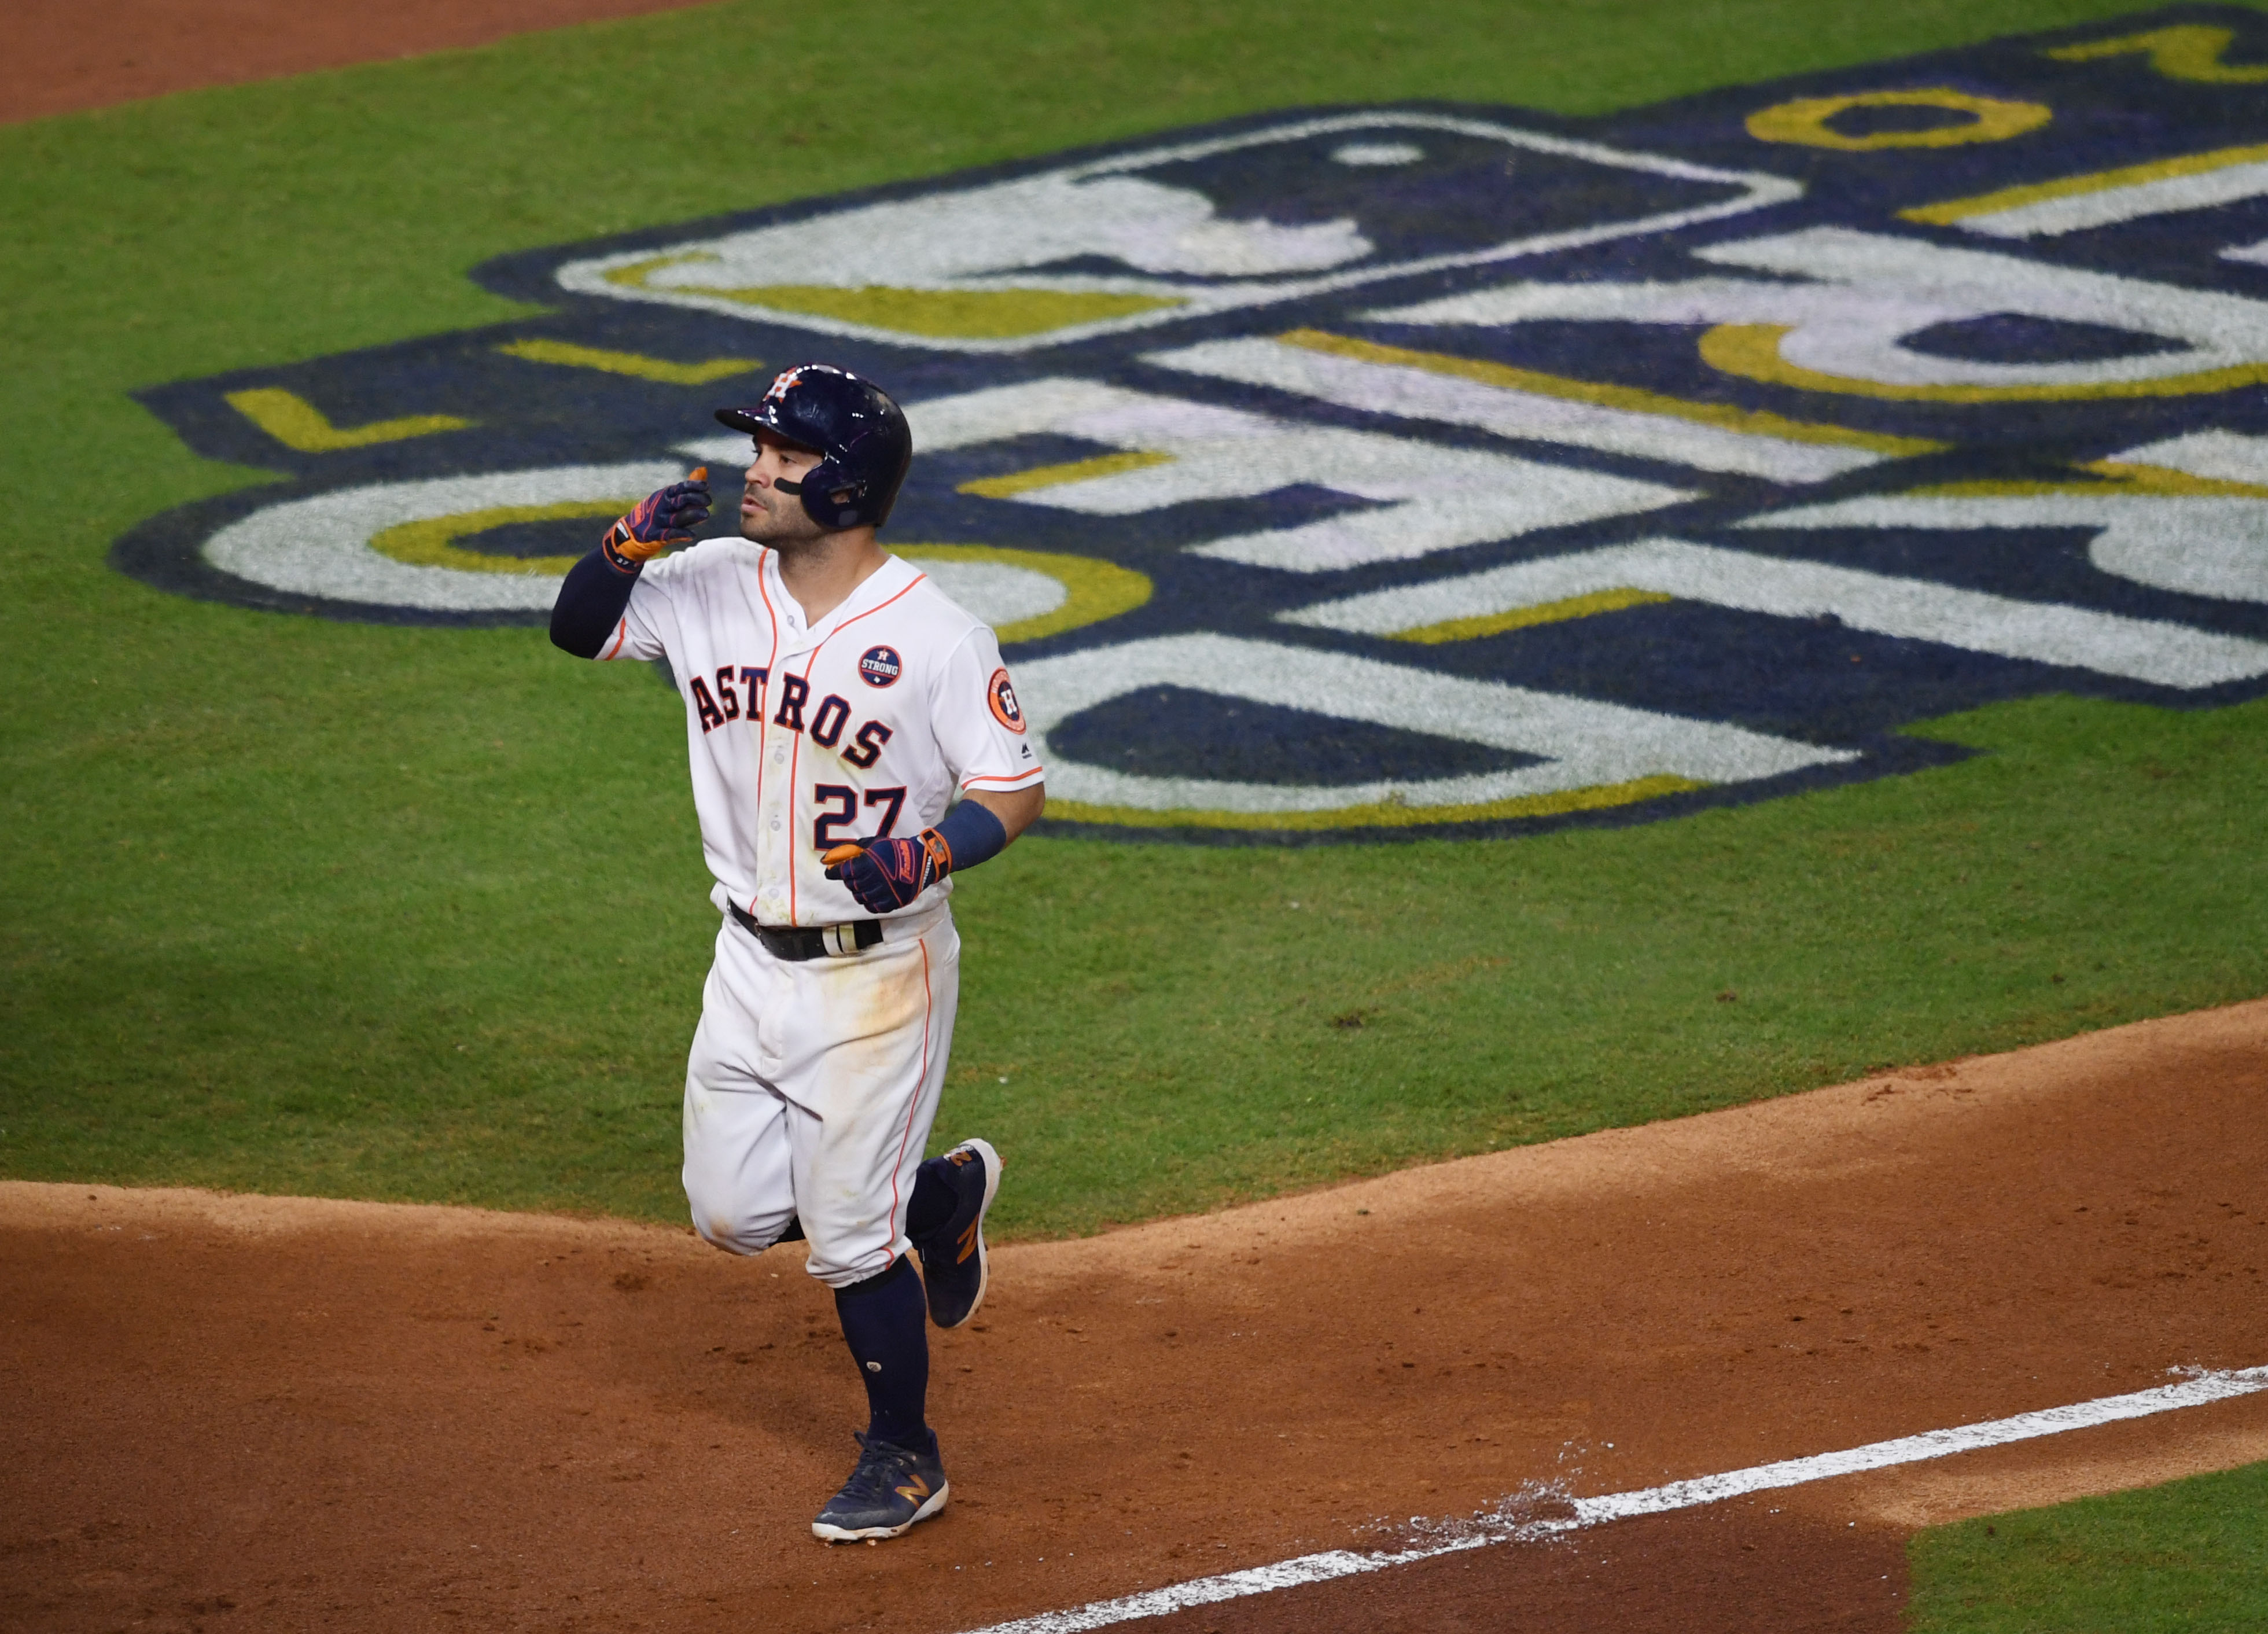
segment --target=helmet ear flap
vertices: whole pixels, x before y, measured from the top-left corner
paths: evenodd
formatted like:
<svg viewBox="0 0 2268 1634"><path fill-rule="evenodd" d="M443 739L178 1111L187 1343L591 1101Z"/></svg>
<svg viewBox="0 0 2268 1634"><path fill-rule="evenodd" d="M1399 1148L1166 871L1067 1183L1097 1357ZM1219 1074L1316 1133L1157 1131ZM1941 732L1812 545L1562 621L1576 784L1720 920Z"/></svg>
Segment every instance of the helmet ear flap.
<svg viewBox="0 0 2268 1634"><path fill-rule="evenodd" d="M846 474L831 457L814 467L792 489L784 482L774 486L799 494L805 512L822 527L838 531L880 520L867 514L864 503L872 485L866 481Z"/></svg>

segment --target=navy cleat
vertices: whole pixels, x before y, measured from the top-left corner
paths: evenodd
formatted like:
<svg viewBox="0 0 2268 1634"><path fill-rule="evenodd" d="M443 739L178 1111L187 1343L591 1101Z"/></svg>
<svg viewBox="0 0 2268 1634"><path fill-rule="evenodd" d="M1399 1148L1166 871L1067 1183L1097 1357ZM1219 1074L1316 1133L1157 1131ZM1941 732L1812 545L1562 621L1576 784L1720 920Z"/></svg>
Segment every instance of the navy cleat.
<svg viewBox="0 0 2268 1634"><path fill-rule="evenodd" d="M865 1434L853 1432L862 1449L857 1467L843 1488L813 1521L814 1535L829 1543L895 1538L944 1508L949 1491L932 1432L926 1453L902 1447Z"/></svg>
<svg viewBox="0 0 2268 1634"><path fill-rule="evenodd" d="M932 1321L941 1329L951 1329L968 1321L981 1306L988 1282L987 1254L983 1232L983 1217L997 1193L1004 1164L994 1148L983 1139L968 1139L941 1156L942 1173L959 1197L954 1211L943 1226L917 1241Z"/></svg>

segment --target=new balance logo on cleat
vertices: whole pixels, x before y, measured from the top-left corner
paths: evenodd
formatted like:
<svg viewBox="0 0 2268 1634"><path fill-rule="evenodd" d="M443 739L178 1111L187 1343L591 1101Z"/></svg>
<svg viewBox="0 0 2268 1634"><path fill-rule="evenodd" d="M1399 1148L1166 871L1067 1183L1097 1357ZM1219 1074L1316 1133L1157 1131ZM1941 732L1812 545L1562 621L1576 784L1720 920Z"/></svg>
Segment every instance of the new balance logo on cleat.
<svg viewBox="0 0 2268 1634"><path fill-rule="evenodd" d="M950 1492L933 1435L926 1450L900 1446L862 1433L856 1435L862 1454L848 1482L813 1521L813 1535L829 1543L874 1541L895 1537L941 1511Z"/></svg>
<svg viewBox="0 0 2268 1634"><path fill-rule="evenodd" d="M970 1320L981 1305L989 1278L983 1229L983 1216L996 1196L1003 1167L998 1152L982 1138L967 1141L945 1154L946 1172L959 1197L954 1214L936 1231L916 1240L932 1319L939 1328L954 1328Z"/></svg>

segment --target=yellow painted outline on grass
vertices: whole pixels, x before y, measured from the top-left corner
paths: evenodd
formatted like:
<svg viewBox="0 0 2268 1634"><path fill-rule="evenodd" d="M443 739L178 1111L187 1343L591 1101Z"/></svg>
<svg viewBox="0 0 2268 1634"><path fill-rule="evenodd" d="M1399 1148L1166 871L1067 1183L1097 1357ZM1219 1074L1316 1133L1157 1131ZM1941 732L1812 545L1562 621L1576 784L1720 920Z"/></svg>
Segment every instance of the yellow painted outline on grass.
<svg viewBox="0 0 2268 1634"><path fill-rule="evenodd" d="M1390 801L1317 811L1251 813L1192 809L1163 811L1049 799L1046 815L1063 821L1145 828L1222 828L1237 829L1313 831L1344 828L1421 826L1556 815L1581 811L1608 809L1708 787L1705 783L1663 774L1614 784L1466 805L1422 806Z"/></svg>
<svg viewBox="0 0 2268 1634"><path fill-rule="evenodd" d="M1675 599L1668 594L1631 587L1614 587L1582 595L1494 613L1453 619L1394 632L1389 639L1424 644L1439 644L1480 638L1533 626L1607 614L1638 606L1670 603Z"/></svg>
<svg viewBox="0 0 2268 1634"><path fill-rule="evenodd" d="M998 476L974 480L957 486L957 493L1004 500L1038 489L1079 482L1173 462L1175 455L1158 451L1129 451L1075 461L1057 463Z"/></svg>
<svg viewBox="0 0 2268 1634"><path fill-rule="evenodd" d="M1992 215L2042 202L2178 178L2268 159L2268 144L2219 150L1996 191L1989 194L1901 210L1900 217L1925 224L1952 225L1977 217Z"/></svg>
<svg viewBox="0 0 2268 1634"><path fill-rule="evenodd" d="M297 394L280 388L254 388L226 394L225 401L268 435L292 450L306 453L335 452L470 427L473 421L453 416L437 415L395 418L350 428L335 427L322 412Z"/></svg>
<svg viewBox="0 0 2268 1634"><path fill-rule="evenodd" d="M886 286L779 285L715 290L704 291L755 305L827 318L888 332L944 339L1012 339L1186 305L1182 298L1026 288L995 290L933 290Z"/></svg>
<svg viewBox="0 0 2268 1634"><path fill-rule="evenodd" d="M1881 91L1830 97L1796 99L1759 111L1748 118L1745 129L1757 140L1853 151L1918 147L1945 147L2009 139L2049 124L2053 111L2043 104L1977 97L1946 86L1904 91ZM1918 131L1881 131L1857 137L1834 130L1827 121L1854 107L1924 107L1970 114L1973 122Z"/></svg>
<svg viewBox="0 0 2268 1634"><path fill-rule="evenodd" d="M681 364L645 355L587 347L552 339L531 338L496 347L499 353L530 362L593 370L674 385L696 386L751 372L762 366L761 359L740 357L718 357L697 364Z"/></svg>
<svg viewBox="0 0 2268 1634"><path fill-rule="evenodd" d="M537 505L500 506L402 523L380 531L369 541L372 548L393 560L411 565L437 567L460 571L524 575L559 575L572 568L578 556L514 557L494 556L462 549L455 541L497 527L516 524L584 517L616 517L637 503L637 497L623 498L565 501Z"/></svg>
<svg viewBox="0 0 2268 1634"><path fill-rule="evenodd" d="M2043 55L2066 63L2085 62L2132 54L2147 54L2152 69L2164 77L2197 83L2220 84L2268 84L2268 65L2230 67L2220 60L2235 36L2231 29L2202 25L2180 25L2109 40L2048 49Z"/></svg>
<svg viewBox="0 0 2268 1634"><path fill-rule="evenodd" d="M1187 305L1182 297L1030 288L944 290L880 285L784 284L735 287L708 285L671 286L684 293L704 295L759 308L827 318L885 332L944 339L1010 339ZM710 252L660 256L605 272L605 281L627 289L646 289L652 274L665 268L720 259Z"/></svg>
<svg viewBox="0 0 2268 1634"><path fill-rule="evenodd" d="M2169 467L2105 460L2088 462L2079 468L2118 482L2125 490L2167 496L2268 498L2268 485L2199 475Z"/></svg>
<svg viewBox="0 0 2268 1634"><path fill-rule="evenodd" d="M1152 580L1142 573L1094 557L965 544L909 544L893 547L893 552L917 566L925 560L998 563L1040 573L1062 584L1068 593L1064 604L1047 613L1009 623L994 631L1002 645L1031 641L1112 618L1145 604L1154 593Z"/></svg>
<svg viewBox="0 0 2268 1634"><path fill-rule="evenodd" d="M2096 384L2027 386L1934 386L1895 384L1818 372L1789 363L1780 354L1780 342L1795 326L1761 324L1726 324L1711 328L1701 338L1698 348L1703 360L1719 372L1770 385L1889 401L1971 403L2113 400L2222 393L2268 381L2268 364L2248 364L2144 380Z"/></svg>
<svg viewBox="0 0 2268 1634"><path fill-rule="evenodd" d="M1999 497L2055 495L2268 498L2268 485L2201 476L2168 467L2105 460L2088 462L2073 468L2102 481L2066 481L1977 480L1939 484L1911 489L1907 497Z"/></svg>
<svg viewBox="0 0 2268 1634"><path fill-rule="evenodd" d="M1736 432L1793 442L1851 447L1896 457L1943 451L1949 445L1932 440L1881 434L1835 424L1794 420L1772 413L1673 397L1640 388L1559 376L1478 359L1385 345L1314 329L1296 329L1277 337L1284 343L1362 362L1416 369L1528 394L1645 414L1673 417Z"/></svg>
<svg viewBox="0 0 2268 1634"><path fill-rule="evenodd" d="M709 251L662 255L631 263L606 271L602 276L605 282L624 288L641 289L651 287L647 281L652 273L668 267L706 261L718 262L722 259Z"/></svg>

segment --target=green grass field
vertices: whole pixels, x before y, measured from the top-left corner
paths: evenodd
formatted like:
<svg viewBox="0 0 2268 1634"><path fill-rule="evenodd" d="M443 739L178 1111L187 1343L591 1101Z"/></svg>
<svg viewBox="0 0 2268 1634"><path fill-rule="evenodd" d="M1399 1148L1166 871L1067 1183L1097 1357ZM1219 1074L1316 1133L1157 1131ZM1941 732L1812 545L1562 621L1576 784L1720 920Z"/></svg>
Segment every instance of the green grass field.
<svg viewBox="0 0 2268 1634"><path fill-rule="evenodd" d="M1434 96L1582 112L2115 14L2125 5L2028 0L1853 9L1798 0L1713 4L1271 6L1218 0L1146 7L854 5L796 16L744 3L522 39L487 49L190 95L0 130L6 539L0 585L16 615L1 719L0 1174L592 1210L674 1220L678 1089L714 923L695 838L676 701L648 676L574 666L534 630L394 629L255 614L161 595L105 565L109 541L137 519L263 476L195 459L125 395L135 387L496 320L519 310L475 289L465 270L501 253L1288 104ZM962 884L966 995L942 1136L990 1132L1016 1164L998 1218L1010 1234L1061 1233L1415 1161L1683 1113L1841 1079L1873 1065L1993 1049L2268 991L2268 867L2254 834L2268 787L2268 704L2186 713L2051 698L1981 711L1930 729L1987 753L1926 774L1650 827L1487 843L1223 850L1035 838Z"/></svg>
<svg viewBox="0 0 2268 1634"><path fill-rule="evenodd" d="M2155 1488L1966 1522L1919 1533L1908 1544L1914 1580L1909 1628L1915 1634L2245 1634L2268 1626L2268 1536L2258 1522L2268 1508L2268 1463L2200 1476Z"/></svg>

